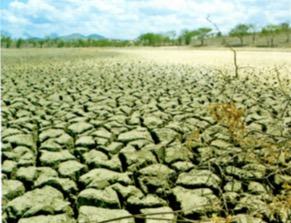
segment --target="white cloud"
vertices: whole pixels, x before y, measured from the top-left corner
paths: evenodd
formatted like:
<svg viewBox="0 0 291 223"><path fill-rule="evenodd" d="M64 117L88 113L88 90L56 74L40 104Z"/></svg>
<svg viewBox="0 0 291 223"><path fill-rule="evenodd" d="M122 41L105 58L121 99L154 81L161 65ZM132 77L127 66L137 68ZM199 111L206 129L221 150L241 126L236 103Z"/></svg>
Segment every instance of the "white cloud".
<svg viewBox="0 0 291 223"><path fill-rule="evenodd" d="M206 19L207 15L210 15L223 31L227 31L237 23L247 23L256 22L258 26L270 23L276 23L290 20L291 2L288 0L272 1L268 0L209 0L205 1L193 0L84 0L11 0L9 5L2 9L2 19L3 29L17 36L23 33L31 33L31 35L40 36L48 35L50 33L57 33L61 35L77 32L85 34L96 33L113 38L135 38L140 34L146 32L164 32L170 30L178 31L185 28L192 29L201 26L211 26Z"/></svg>

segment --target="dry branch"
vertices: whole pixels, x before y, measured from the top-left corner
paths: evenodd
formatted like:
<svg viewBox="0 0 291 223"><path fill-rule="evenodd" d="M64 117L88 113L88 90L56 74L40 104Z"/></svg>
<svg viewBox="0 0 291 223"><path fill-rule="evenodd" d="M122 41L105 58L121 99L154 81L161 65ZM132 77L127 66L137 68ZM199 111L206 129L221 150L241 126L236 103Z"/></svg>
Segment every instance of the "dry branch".
<svg viewBox="0 0 291 223"><path fill-rule="evenodd" d="M235 78L239 78L239 67L237 63L237 53L235 49L230 45L227 42L224 36L223 38L224 42L225 42L227 47L232 51L233 55L233 61L235 72ZM214 26L217 31L221 33L221 31L217 25L217 24L213 22L210 18L210 16L206 16L208 17L206 18L208 22L209 22Z"/></svg>

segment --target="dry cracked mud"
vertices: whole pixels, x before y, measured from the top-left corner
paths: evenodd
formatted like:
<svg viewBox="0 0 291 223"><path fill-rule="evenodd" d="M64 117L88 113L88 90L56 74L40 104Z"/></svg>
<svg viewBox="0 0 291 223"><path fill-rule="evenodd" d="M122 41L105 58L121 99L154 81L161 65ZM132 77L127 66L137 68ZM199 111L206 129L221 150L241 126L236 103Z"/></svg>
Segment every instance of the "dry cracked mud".
<svg viewBox="0 0 291 223"><path fill-rule="evenodd" d="M272 80L256 77L261 71L246 72L239 80L227 78L214 69L192 67L188 65L171 65L154 63L123 55L105 53L101 55L77 56L62 55L57 57L50 55L33 56L23 59L13 55L4 59L2 70L2 206L2 223L95 223L117 218L114 222L126 223L141 222L151 223L162 222L290 222L291 190L291 158L290 151L291 119L290 94L290 79L284 79L279 84L276 75L267 75ZM243 121L245 129L239 133L240 137L233 133L229 125L221 122L211 114L209 106L231 103L244 110Z"/></svg>

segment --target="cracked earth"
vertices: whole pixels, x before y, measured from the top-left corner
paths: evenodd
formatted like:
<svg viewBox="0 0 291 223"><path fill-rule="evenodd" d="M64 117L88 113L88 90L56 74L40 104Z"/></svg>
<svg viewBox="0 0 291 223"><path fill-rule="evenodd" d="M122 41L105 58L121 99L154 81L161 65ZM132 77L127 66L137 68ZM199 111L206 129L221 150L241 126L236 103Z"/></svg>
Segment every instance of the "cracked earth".
<svg viewBox="0 0 291 223"><path fill-rule="evenodd" d="M26 55L19 56L6 51L2 71L2 222L23 223L85 223L104 222L115 218L112 222L132 223L137 222L155 223L162 222L290 222L291 192L291 145L290 141L291 129L290 76L283 74L280 80L271 69L246 69L240 79L226 79L231 73L227 70L223 76L217 68L192 66L188 64L164 64L128 55L106 51L88 53L84 50L79 55L74 50L72 54L61 52L55 55L39 51ZM244 111L241 120L245 129L235 137L229 126L211 114L210 106L231 104ZM262 78L262 73L269 74Z"/></svg>

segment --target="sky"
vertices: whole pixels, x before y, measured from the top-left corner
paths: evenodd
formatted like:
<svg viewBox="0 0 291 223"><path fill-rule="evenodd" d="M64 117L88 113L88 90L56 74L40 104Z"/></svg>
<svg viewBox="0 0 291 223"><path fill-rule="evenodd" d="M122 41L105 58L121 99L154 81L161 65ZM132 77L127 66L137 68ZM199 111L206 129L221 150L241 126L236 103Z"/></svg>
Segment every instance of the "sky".
<svg viewBox="0 0 291 223"><path fill-rule="evenodd" d="M254 23L258 28L271 23L277 24L284 22L291 22L291 0L0 0L1 26L1 30L7 32L14 38L29 36L42 37L53 34L62 35L67 35L73 33L80 33L85 35L94 34L99 34L108 38L127 39L136 39L141 33L151 32L164 33L168 31L175 31L178 33L184 29L193 29L206 26L210 27L212 26L206 19L208 15L220 28L223 32L227 32L234 26L239 23Z"/></svg>

